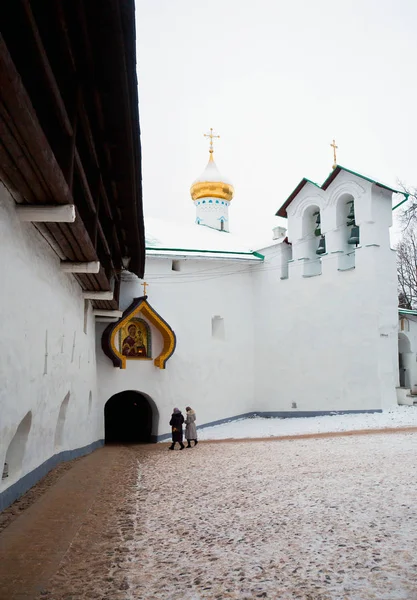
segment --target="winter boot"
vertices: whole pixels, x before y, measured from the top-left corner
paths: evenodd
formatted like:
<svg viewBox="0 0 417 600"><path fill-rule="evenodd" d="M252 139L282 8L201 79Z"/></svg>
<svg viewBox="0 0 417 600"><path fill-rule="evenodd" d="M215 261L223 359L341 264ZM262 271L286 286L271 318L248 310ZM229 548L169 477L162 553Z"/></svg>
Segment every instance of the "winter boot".
<svg viewBox="0 0 417 600"><path fill-rule="evenodd" d="M190 441L191 443L191 440L187 440L187 444L186 448L190 448L192 447Z"/></svg>
<svg viewBox="0 0 417 600"><path fill-rule="evenodd" d="M180 443L180 447L181 445L180 450L183 450L185 447L183 443L181 441Z"/></svg>
<svg viewBox="0 0 417 600"><path fill-rule="evenodd" d="M198 444L198 440L196 439L193 441L195 442L195 446Z"/></svg>
<svg viewBox="0 0 417 600"><path fill-rule="evenodd" d="M175 444L173 442L169 448L169 450L174 450L174 448Z"/></svg>

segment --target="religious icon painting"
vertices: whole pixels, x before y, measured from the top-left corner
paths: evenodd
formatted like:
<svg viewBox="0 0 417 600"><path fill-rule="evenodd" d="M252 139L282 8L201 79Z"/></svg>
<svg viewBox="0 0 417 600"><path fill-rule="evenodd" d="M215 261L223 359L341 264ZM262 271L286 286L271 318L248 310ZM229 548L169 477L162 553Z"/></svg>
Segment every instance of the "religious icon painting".
<svg viewBox="0 0 417 600"><path fill-rule="evenodd" d="M167 361L175 353L176 343L175 333L169 325L153 308L148 302L146 296L134 298L129 307L125 310L121 319L115 323L109 324L102 334L102 346L104 353L110 358L115 368L126 369L126 360L145 360L152 359L152 345L150 323L161 335L163 345L158 354L153 360L155 367L165 370ZM146 319L141 318L142 314Z"/></svg>
<svg viewBox="0 0 417 600"><path fill-rule="evenodd" d="M151 333L150 328L146 321L140 318L133 317L123 325L119 331L119 341L121 354L129 359L142 359L151 358Z"/></svg>

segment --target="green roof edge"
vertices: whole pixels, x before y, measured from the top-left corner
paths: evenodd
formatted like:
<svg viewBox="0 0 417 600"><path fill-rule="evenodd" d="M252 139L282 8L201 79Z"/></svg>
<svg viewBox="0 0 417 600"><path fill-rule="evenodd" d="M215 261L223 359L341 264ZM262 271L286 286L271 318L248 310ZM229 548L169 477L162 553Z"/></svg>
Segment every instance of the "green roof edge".
<svg viewBox="0 0 417 600"><path fill-rule="evenodd" d="M306 182L307 182L321 189L321 186L317 183L307 178L304 178Z"/></svg>
<svg viewBox="0 0 417 600"><path fill-rule="evenodd" d="M151 247L146 246L146 250L165 251L191 252L208 253L226 254L235 255L242 255L255 256L264 260L265 256L255 251L251 252L247 252L243 251L240 252L236 251L214 250L192 249L179 248Z"/></svg>
<svg viewBox="0 0 417 600"><path fill-rule="evenodd" d="M342 166L343 165L338 165L336 166L343 170L360 178L364 179L369 182L373 183L377 185L393 192L394 193L398 193L403 194L405 193L401 191L386 185L382 183L361 174L352 170ZM330 173L329 178L331 174L332 173ZM326 180L327 181L328 177Z"/></svg>
<svg viewBox="0 0 417 600"><path fill-rule="evenodd" d="M417 310L408 309L398 308L398 312L401 314L408 314L417 316Z"/></svg>

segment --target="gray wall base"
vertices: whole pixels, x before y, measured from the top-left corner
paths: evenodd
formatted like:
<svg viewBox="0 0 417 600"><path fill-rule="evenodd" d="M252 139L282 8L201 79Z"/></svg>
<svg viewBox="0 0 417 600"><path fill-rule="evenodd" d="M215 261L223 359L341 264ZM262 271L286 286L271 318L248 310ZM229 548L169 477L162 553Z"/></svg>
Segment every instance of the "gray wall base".
<svg viewBox="0 0 417 600"><path fill-rule="evenodd" d="M252 412L214 421L196 426L198 430L242 419L246 419L258 417L265 418L277 418L281 419L290 418L301 418L323 416L327 416L349 414L362 414L383 413L382 409L371 409L367 410L351 410L329 411L296 411L260 412ZM157 436L157 442L171 439L171 433L166 433Z"/></svg>
<svg viewBox="0 0 417 600"><path fill-rule="evenodd" d="M104 445L104 440L98 440L84 447L71 450L63 451L54 455L32 471L24 476L0 494L0 512L9 506L31 488L40 480L47 475L47 473L57 465L63 462L69 461L88 454Z"/></svg>

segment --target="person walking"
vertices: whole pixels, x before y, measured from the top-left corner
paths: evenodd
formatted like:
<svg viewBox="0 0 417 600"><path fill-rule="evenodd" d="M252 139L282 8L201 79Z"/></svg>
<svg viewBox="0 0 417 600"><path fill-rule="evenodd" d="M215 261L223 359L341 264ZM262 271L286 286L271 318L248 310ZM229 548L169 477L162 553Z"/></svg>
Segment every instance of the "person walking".
<svg viewBox="0 0 417 600"><path fill-rule="evenodd" d="M195 441L194 446L196 446L198 442L195 422L196 420L196 413L189 405L186 409L186 418L185 422L186 426L185 432L185 436L187 440L187 448L191 448L191 441Z"/></svg>
<svg viewBox="0 0 417 600"><path fill-rule="evenodd" d="M181 412L178 408L174 408L172 416L171 415L170 425L172 429L172 443L168 450L174 450L177 441L180 445L180 450L184 450L183 437L183 428L184 418Z"/></svg>

